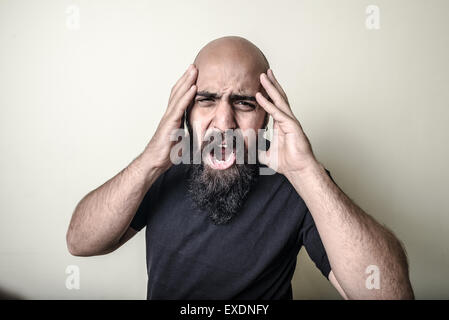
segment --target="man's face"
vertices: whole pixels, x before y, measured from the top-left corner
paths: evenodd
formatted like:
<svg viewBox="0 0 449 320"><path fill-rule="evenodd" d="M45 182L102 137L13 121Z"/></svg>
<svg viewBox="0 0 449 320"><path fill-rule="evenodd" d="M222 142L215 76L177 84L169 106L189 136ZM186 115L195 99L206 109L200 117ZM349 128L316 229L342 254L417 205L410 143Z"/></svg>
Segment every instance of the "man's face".
<svg viewBox="0 0 449 320"><path fill-rule="evenodd" d="M252 187L257 182L258 172L258 165L247 154L256 152L258 130L265 126L266 112L257 103L255 97L256 93L261 91L260 74L266 71L268 63L264 59L263 54L253 45L240 39L230 38L212 42L202 49L195 60L195 64L198 70L197 85L197 94L194 100L192 108L188 110L189 129L193 142L191 146L194 154L201 153L201 164L191 164L188 189L190 196L197 207L207 212L212 221L216 224L229 223L241 210L242 206ZM230 130L236 130L233 141L229 139L223 140L223 135L228 135ZM213 132L214 142L210 137Z"/></svg>
<svg viewBox="0 0 449 320"><path fill-rule="evenodd" d="M215 59L209 56L209 59L202 59L197 65L199 72L197 80L197 92L189 119L190 125L194 127L198 146L204 146L207 142L203 141L207 132L211 130L220 131L224 133L229 129L240 129L243 133L252 129L257 136L258 129L262 128L265 122L266 113L256 102L255 95L261 88L259 77L261 72L260 66L245 57L244 59ZM222 155L216 155L212 151L212 156L206 155L205 163L213 170L226 170L235 163L235 157L224 157L225 148ZM245 149L253 147L253 142L245 137Z"/></svg>

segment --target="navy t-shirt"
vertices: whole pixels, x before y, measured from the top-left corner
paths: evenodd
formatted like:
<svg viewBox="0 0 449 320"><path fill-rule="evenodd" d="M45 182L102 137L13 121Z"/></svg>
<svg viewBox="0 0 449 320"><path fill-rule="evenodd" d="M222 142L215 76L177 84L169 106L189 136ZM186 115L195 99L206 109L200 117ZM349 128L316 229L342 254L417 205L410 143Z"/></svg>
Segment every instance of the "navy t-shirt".
<svg viewBox="0 0 449 320"><path fill-rule="evenodd" d="M189 165L181 164L173 166L157 179L143 199L130 226L137 232L146 226L146 246L148 279L147 292L147 299L292 299L291 281L295 270L298 252L304 244L309 255L324 276L328 277L331 268L326 253L312 217L303 200L285 177L281 174L261 175L249 194L240 212L227 225L214 225L207 214L197 209L188 194L187 187Z"/></svg>

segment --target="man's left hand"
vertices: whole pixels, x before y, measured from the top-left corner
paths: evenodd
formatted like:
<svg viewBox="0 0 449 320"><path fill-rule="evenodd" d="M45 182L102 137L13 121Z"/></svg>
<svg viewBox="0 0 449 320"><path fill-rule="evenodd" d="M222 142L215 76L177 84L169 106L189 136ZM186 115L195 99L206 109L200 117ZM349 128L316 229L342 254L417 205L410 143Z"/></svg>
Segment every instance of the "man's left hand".
<svg viewBox="0 0 449 320"><path fill-rule="evenodd" d="M270 147L267 151L259 151L259 161L279 173L283 174L288 177L294 174L303 172L310 167L318 163L313 153L311 145L300 124L294 115L290 107L287 96L275 77L271 69L268 69L267 74L263 73L260 76L260 81L263 87L272 101L270 101L259 92L255 95L258 103L273 119L273 138L271 142Z"/></svg>

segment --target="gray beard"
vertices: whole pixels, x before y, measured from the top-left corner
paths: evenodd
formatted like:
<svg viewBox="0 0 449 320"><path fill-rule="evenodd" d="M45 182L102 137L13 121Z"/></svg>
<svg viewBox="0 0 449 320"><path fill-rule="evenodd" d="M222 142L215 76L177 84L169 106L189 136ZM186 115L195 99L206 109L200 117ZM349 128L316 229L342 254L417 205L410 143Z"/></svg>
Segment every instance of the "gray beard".
<svg viewBox="0 0 449 320"><path fill-rule="evenodd" d="M231 221L240 211L246 199L251 188L257 180L258 174L258 164L235 164L225 170L215 170L203 164L191 164L189 172L188 187L188 191L196 207L206 212L214 224L219 225L225 224Z"/></svg>

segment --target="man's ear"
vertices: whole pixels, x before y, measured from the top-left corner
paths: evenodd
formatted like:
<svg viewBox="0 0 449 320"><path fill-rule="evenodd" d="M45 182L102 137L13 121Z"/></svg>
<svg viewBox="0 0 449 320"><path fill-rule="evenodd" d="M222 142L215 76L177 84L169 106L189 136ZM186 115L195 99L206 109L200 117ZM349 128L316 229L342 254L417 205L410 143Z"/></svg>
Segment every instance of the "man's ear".
<svg viewBox="0 0 449 320"><path fill-rule="evenodd" d="M181 127L179 128L184 129L185 127L186 111L187 110L185 110L181 120Z"/></svg>
<svg viewBox="0 0 449 320"><path fill-rule="evenodd" d="M263 87L264 86L260 86L260 92L269 102L273 103L272 99L271 98ZM267 111L266 114L262 128L266 130L268 129L268 124L270 115L269 115Z"/></svg>
<svg viewBox="0 0 449 320"><path fill-rule="evenodd" d="M265 117L264 122L262 128L266 130L268 129L269 115L267 111Z"/></svg>
<svg viewBox="0 0 449 320"><path fill-rule="evenodd" d="M186 109L183 114L181 124L181 128L188 127L189 125L188 120L189 122L190 112L193 106L194 102L192 101Z"/></svg>
<svg viewBox="0 0 449 320"><path fill-rule="evenodd" d="M191 127L189 122L190 120L190 114L194 104L194 101L191 102L191 103L186 109L182 118L182 121L181 128L184 128L186 132L186 134L190 134L191 132Z"/></svg>

